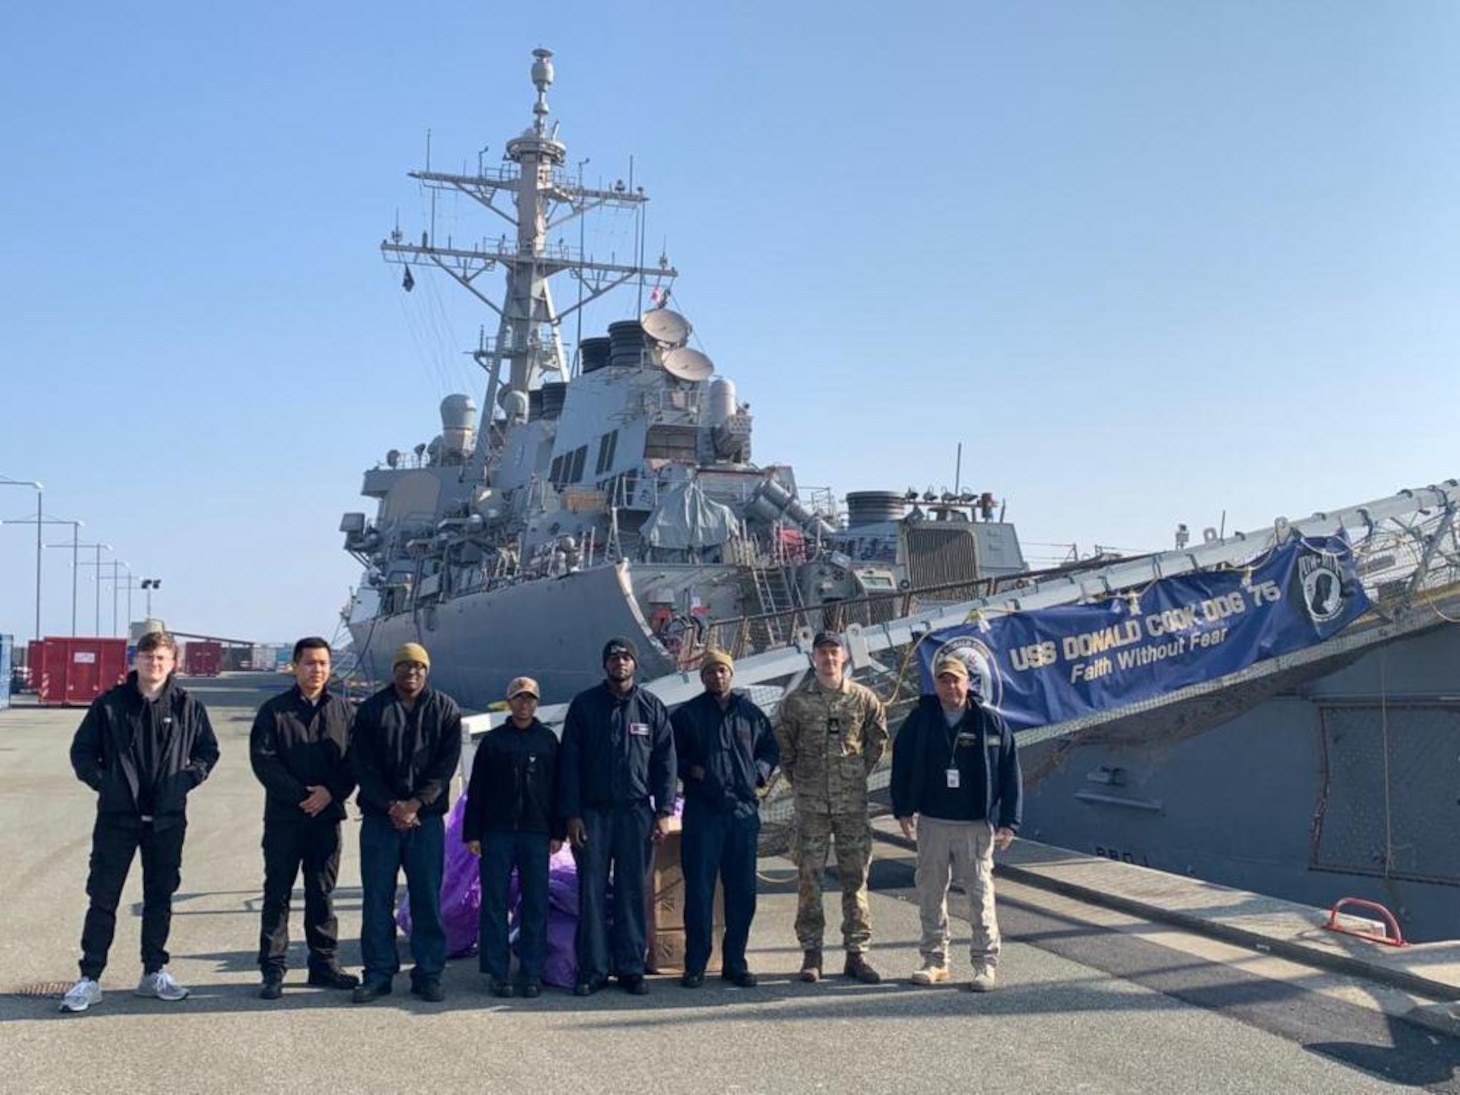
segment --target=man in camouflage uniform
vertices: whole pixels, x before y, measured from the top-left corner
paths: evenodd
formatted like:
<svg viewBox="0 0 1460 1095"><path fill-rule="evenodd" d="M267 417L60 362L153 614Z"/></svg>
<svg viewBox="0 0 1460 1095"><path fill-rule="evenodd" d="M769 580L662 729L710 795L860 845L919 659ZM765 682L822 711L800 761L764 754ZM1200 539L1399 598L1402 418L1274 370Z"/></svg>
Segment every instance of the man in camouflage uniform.
<svg viewBox="0 0 1460 1095"><path fill-rule="evenodd" d="M821 891L829 844L834 841L842 892L842 934L847 955L843 973L869 985L881 979L865 956L872 936L867 886L871 849L871 829L867 811L867 778L887 749L889 738L883 704L870 689L846 678L847 651L839 635L823 631L814 637L812 657L816 673L781 701L775 730L784 774L793 786L796 819L793 851L799 867L798 909L794 928L804 953L800 979L812 983L822 978L824 916Z"/></svg>

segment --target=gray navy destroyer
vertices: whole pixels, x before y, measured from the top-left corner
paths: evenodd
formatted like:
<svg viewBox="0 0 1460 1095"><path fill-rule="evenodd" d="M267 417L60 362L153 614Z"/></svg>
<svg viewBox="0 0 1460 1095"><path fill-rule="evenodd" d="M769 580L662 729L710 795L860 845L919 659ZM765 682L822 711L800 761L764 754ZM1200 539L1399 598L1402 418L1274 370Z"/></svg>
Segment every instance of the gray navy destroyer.
<svg viewBox="0 0 1460 1095"><path fill-rule="evenodd" d="M698 693L697 658L710 645L737 655L736 682L769 710L807 675L811 633L828 626L845 634L855 675L885 698L894 727L919 694L918 665L930 641L981 618L1127 600L1172 576L1247 573L1270 553L1303 538L1341 537L1352 556L1350 577L1310 588L1314 603L1362 588L1363 613L1298 650L1262 651L1230 672L1020 731L1028 795L1025 835L1045 842L1320 906L1349 895L1385 903L1414 940L1460 937L1460 630L1460 485L1453 481L1224 538L1210 529L1199 544L1129 560L1092 560L1032 573L998 503L986 493L869 491L836 500L800 489L791 468L752 463L752 420L733 385L691 341L691 323L667 306L677 273L667 261L602 262L548 239L566 222L611 207L642 216L645 195L632 185L587 189L566 170L566 148L547 118L552 54L539 49L531 73L538 92L531 127L507 144L504 166L472 175L416 172L424 187L465 195L513 223L512 235L462 248L396 232L381 245L387 259L411 270L442 270L497 313L497 331L475 354L487 374L483 406L457 395L443 402L441 435L366 472L363 491L377 512L345 514L346 547L365 569L347 616L361 670L380 679L397 644L418 639L432 650L434 682L476 708L496 702L508 677L528 671L542 680L548 705L599 679L598 647L612 633L638 637L647 685L672 705ZM567 350L561 321L618 287L637 286L653 303ZM784 837L791 806L775 792L763 808L767 846ZM549 287L564 272L575 286L574 303L559 307ZM490 272L506 276L500 303L478 284Z"/></svg>
<svg viewBox="0 0 1460 1095"><path fill-rule="evenodd" d="M433 680L470 708L498 703L510 678L530 669L549 699L563 699L600 678L599 648L609 634L635 637L647 678L693 666L710 641L740 653L791 639L785 613L806 612L828 626L905 614L919 606L967 599L982 579L1027 571L1017 534L990 493L939 490L851 493L843 504L827 491L804 491L790 466L753 463L753 419L733 384L692 341L691 322L668 306L678 272L667 261L603 261L562 243L564 226L607 210L630 214L642 241L643 189L623 182L592 189L572 172L546 97L554 78L551 51L534 51L532 123L506 144L502 166L466 175L425 170L412 174L429 191L464 196L511 231L464 246L396 230L381 244L386 261L403 265L406 290L429 271L447 274L496 314L496 330L473 354L485 373L484 399L455 394L442 401L440 435L408 452L393 450L364 477L362 492L376 511L344 514L345 547L364 568L346 615L360 668L367 677L385 679L391 652L404 640L422 641L433 654ZM649 304L571 348L563 342L566 324L616 289ZM572 296L553 294L555 278L568 282ZM499 299L484 287L498 275L503 281Z"/></svg>

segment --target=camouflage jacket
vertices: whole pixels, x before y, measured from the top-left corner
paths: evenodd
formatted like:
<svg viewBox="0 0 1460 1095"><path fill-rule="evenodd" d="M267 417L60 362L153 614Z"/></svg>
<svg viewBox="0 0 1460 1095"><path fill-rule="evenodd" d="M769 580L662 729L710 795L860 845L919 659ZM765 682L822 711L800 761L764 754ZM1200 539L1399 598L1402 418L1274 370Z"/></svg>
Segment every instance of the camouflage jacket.
<svg viewBox="0 0 1460 1095"><path fill-rule="evenodd" d="M792 784L798 805L821 807L835 813L865 811L867 798L867 778L887 749L889 737L883 704L869 688L845 678L839 689L826 689L812 675L779 703L775 732L780 749L781 769Z"/></svg>

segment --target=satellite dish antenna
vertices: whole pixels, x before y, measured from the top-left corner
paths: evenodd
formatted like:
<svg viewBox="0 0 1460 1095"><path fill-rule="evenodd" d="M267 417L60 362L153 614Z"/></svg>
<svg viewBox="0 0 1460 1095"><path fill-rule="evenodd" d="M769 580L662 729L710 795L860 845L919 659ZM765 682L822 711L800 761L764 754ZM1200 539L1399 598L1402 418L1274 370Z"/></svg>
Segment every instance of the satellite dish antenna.
<svg viewBox="0 0 1460 1095"><path fill-rule="evenodd" d="M662 363L665 370L671 375L679 379L692 382L708 380L714 373L713 363L708 356L699 351L679 346L664 353Z"/></svg>
<svg viewBox="0 0 1460 1095"><path fill-rule="evenodd" d="M639 323L648 335L658 343L674 347L684 346L693 330L688 320L680 314L667 308L652 310L643 314Z"/></svg>

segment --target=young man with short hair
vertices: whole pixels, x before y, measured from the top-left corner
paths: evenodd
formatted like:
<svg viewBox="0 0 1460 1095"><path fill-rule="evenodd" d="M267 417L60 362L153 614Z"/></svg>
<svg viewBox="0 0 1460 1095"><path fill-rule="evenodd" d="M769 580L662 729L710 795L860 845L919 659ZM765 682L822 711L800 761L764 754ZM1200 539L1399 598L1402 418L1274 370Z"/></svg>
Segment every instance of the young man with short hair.
<svg viewBox="0 0 1460 1095"><path fill-rule="evenodd" d="M814 673L780 702L776 730L783 774L793 786L795 814L794 840L798 867L798 901L795 930L804 954L799 979L814 983L823 977L823 936L825 925L821 884L830 847L834 845L842 895L842 934L846 955L843 974L865 984L877 984L881 977L867 958L872 929L867 885L871 854L871 829L867 804L868 778L887 748L888 735L883 704L873 692L846 675L847 651L840 634L824 631L815 635L812 652Z"/></svg>
<svg viewBox="0 0 1460 1095"><path fill-rule="evenodd" d="M303 869L305 897L304 928L309 951L308 984L318 987L352 990L360 981L339 967L337 920L331 903L341 856L340 822L346 817L345 803L356 784L347 753L353 713L345 696L330 689L331 653L329 643L319 636L300 639L293 648L294 686L260 706L250 733L250 762L266 793L263 834L264 880L258 962L261 970L260 998L279 999L287 963L290 898L296 877Z"/></svg>
<svg viewBox="0 0 1460 1095"><path fill-rule="evenodd" d="M154 630L138 640L133 670L123 682L93 701L71 743L70 758L76 777L98 794L87 889L89 900L81 942L80 978L62 1000L61 1011L83 1012L102 1001L100 980L114 936L118 904L134 855L141 852L143 888L141 951L143 973L135 994L171 1002L183 1000L189 993L166 970L173 895L179 887L188 794L206 779L219 757L218 744L205 707L176 683L177 643L169 633Z"/></svg>

